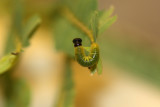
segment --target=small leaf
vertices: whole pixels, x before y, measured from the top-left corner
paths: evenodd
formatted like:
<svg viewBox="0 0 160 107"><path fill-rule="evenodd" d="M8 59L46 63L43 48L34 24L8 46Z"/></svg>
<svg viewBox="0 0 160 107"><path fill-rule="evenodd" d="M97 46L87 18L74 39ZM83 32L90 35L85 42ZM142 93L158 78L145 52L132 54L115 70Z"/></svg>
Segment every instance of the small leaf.
<svg viewBox="0 0 160 107"><path fill-rule="evenodd" d="M100 58L97 65L97 72L99 75L102 74L102 67L103 69L102 64L102 60Z"/></svg>
<svg viewBox="0 0 160 107"><path fill-rule="evenodd" d="M106 11L107 10L101 11L101 15L99 16L100 22L100 24L104 22L102 21L104 21L112 15L114 11L114 6L110 6L110 8Z"/></svg>
<svg viewBox="0 0 160 107"><path fill-rule="evenodd" d="M15 38L12 32L9 32L11 33L7 36L7 40L5 44L5 49L3 55L6 55L15 50L16 50L16 45L14 41L15 41Z"/></svg>
<svg viewBox="0 0 160 107"><path fill-rule="evenodd" d="M0 74L1 74L7 71L13 67L17 58L17 55L14 55L10 54L5 56L0 60Z"/></svg>
<svg viewBox="0 0 160 107"><path fill-rule="evenodd" d="M23 38L23 46L25 47L29 45L29 40L33 35L39 26L41 22L41 20L39 16L35 15L36 16L32 16L27 23L24 29Z"/></svg>
<svg viewBox="0 0 160 107"><path fill-rule="evenodd" d="M112 15L114 11L114 7L112 5L109 10L105 11L100 11L99 14L99 32L97 33L101 34L102 33L108 28L117 20L117 16L116 15L111 17L111 15Z"/></svg>
<svg viewBox="0 0 160 107"><path fill-rule="evenodd" d="M95 11L92 17L91 22L91 26L94 38L94 39L96 43L96 39L98 35L98 23L99 25L98 21L99 23L98 16L98 11Z"/></svg>
<svg viewBox="0 0 160 107"><path fill-rule="evenodd" d="M116 19L117 21L117 16L116 15L114 16L109 18L104 21L103 24L99 25L99 34L101 34L102 33L114 23L115 23Z"/></svg>

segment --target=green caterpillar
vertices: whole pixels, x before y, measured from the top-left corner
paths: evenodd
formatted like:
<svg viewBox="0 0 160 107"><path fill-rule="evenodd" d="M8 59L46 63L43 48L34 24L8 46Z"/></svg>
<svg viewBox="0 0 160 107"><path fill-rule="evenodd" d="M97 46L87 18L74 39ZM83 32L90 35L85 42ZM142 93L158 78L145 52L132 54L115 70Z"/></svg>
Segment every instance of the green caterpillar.
<svg viewBox="0 0 160 107"><path fill-rule="evenodd" d="M75 49L75 58L79 64L85 67L86 67L90 68L94 66L98 63L99 59L99 48L98 44L94 43L91 44L91 47L90 52L87 56L85 53L85 51L82 45L82 40L80 38L77 38L73 39L73 41Z"/></svg>

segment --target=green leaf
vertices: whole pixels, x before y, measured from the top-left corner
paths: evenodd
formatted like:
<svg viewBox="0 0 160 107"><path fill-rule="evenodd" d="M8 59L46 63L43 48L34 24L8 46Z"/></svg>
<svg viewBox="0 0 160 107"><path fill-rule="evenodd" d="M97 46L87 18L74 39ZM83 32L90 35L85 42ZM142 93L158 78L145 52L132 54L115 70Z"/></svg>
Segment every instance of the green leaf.
<svg viewBox="0 0 160 107"><path fill-rule="evenodd" d="M100 22L99 23L101 24L108 18L113 14L114 10L114 6L109 6L111 7L107 10L100 11L100 15L99 16Z"/></svg>
<svg viewBox="0 0 160 107"><path fill-rule="evenodd" d="M23 46L25 47L29 45L29 41L30 39L33 35L39 26L41 22L41 20L39 16L35 15L36 16L32 16L27 23L24 28L23 35Z"/></svg>
<svg viewBox="0 0 160 107"><path fill-rule="evenodd" d="M21 42L22 38L23 27L22 24L22 20L24 16L23 12L24 8L24 6L21 0L14 0L16 1L12 2L11 3L13 7L12 8L11 22L11 26L9 31L7 35L7 39L5 47L4 55L9 54L9 53L14 51L15 50L16 50L15 38L18 37L20 40Z"/></svg>
<svg viewBox="0 0 160 107"><path fill-rule="evenodd" d="M95 11L92 17L91 22L91 26L94 38L95 41L95 43L98 35L98 29L99 31L98 27L99 23L98 15L98 11Z"/></svg>
<svg viewBox="0 0 160 107"><path fill-rule="evenodd" d="M14 37L16 35L21 41L22 39L23 27L22 23L24 16L24 8L25 8L24 4L22 0L14 0L16 1L11 3L14 3L12 5L14 6L12 7L14 11L13 14L13 16L11 29L11 33Z"/></svg>
<svg viewBox="0 0 160 107"><path fill-rule="evenodd" d="M90 40L86 34L81 29L76 26L70 21L65 18L67 17L61 16L55 22L55 19L53 25L54 23L53 31L54 35L53 40L57 41L56 42L56 47L57 49L62 51L68 54L69 55L74 56L74 46L72 40L75 38L81 38L83 42L83 46L90 46ZM69 9L80 22L84 24L87 28L91 30L90 28L91 23L90 23L94 12L97 10L97 0L64 0L60 0L62 1L62 5L63 3L67 9L68 7ZM80 6L81 8L78 7Z"/></svg>
<svg viewBox="0 0 160 107"><path fill-rule="evenodd" d="M15 50L16 50L15 38L13 34L11 34L11 31L7 38L7 40L5 46L5 50L3 54L6 55L14 51Z"/></svg>
<svg viewBox="0 0 160 107"><path fill-rule="evenodd" d="M102 65L102 61L100 57L97 65L97 72L99 75L102 74L102 67L103 69Z"/></svg>
<svg viewBox="0 0 160 107"><path fill-rule="evenodd" d="M98 8L98 5L97 0L61 0L61 3L65 6L71 10L71 13L72 11L74 15L83 23L87 26L90 27L90 21L93 14Z"/></svg>
<svg viewBox="0 0 160 107"><path fill-rule="evenodd" d="M17 55L14 55L10 54L8 55L7 55L1 58L3 59L0 59L0 74L1 74L7 71L13 67L17 58Z"/></svg>
<svg viewBox="0 0 160 107"><path fill-rule="evenodd" d="M102 33L114 23L115 23L116 19L117 21L117 16L112 16L114 17L111 17L105 20L103 24L99 26L99 34L101 34Z"/></svg>
<svg viewBox="0 0 160 107"><path fill-rule="evenodd" d="M109 10L105 11L100 11L99 20L99 34L101 34L114 23L115 23L116 19L117 21L117 16L116 15L114 16L110 16L112 15L114 11L114 7L112 5Z"/></svg>

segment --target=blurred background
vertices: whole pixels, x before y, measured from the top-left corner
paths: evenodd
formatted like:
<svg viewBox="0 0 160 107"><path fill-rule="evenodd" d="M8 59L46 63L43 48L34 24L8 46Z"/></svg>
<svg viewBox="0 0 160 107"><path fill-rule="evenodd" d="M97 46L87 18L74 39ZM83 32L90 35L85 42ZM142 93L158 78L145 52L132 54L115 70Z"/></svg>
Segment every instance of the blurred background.
<svg viewBox="0 0 160 107"><path fill-rule="evenodd" d="M106 30L104 34L98 37L98 42L100 45L101 58L103 62L103 71L102 75L95 74L91 75L88 69L80 66L77 62L73 61L72 62L73 77L75 90L75 107L160 107L160 47L160 29L159 31L160 22L159 5L160 1L156 0L120 0L122 1L114 0L98 0L98 6L99 10L108 9L112 4L115 8L114 14L118 16L117 20L110 28ZM65 61L64 60L65 56L63 52L56 50L55 45L56 40L52 39L53 33L51 29L48 25L51 19L49 17L54 5L59 5L53 0L27 0L22 4L25 7L26 17L28 17L32 14L38 13L42 19L42 23L40 27L36 32L31 40L30 47L25 48L19 65L13 75L15 77L22 77L26 80L31 90L31 97L29 107L55 107L52 105L55 105L61 89L63 78ZM14 0L12 2L8 0L0 0L0 57L2 57L7 37L11 24L12 16L10 11L13 9ZM5 107L4 104L3 91L0 91L0 107Z"/></svg>

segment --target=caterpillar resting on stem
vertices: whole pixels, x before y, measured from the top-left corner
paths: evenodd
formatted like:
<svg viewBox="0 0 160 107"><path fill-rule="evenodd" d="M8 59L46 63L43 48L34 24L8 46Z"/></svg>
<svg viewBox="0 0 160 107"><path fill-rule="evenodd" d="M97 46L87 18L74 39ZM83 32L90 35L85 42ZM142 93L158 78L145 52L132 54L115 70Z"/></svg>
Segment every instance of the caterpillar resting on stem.
<svg viewBox="0 0 160 107"><path fill-rule="evenodd" d="M65 15L66 18L79 28L88 36L91 42L91 48L89 53L87 56L85 53L84 47L82 45L82 40L79 38L77 38L73 39L73 41L75 49L75 58L79 64L85 67L87 67L92 70L93 69L96 67L99 60L99 47L97 43L96 44L93 36L93 32L84 25L81 21L77 19L74 15L68 8L64 8L64 11L63 11Z"/></svg>
<svg viewBox="0 0 160 107"><path fill-rule="evenodd" d="M85 67L88 67L89 69L98 63L99 57L99 49L98 44L94 43L91 44L91 47L90 52L87 56L85 53L85 51L82 45L82 40L80 38L76 38L74 39L73 40L73 41L75 49L75 58L79 64Z"/></svg>

